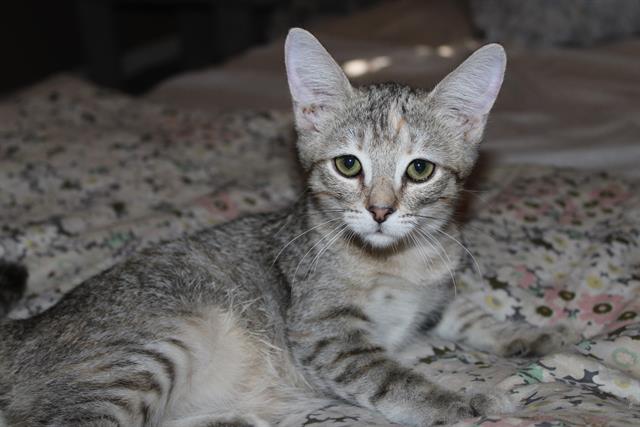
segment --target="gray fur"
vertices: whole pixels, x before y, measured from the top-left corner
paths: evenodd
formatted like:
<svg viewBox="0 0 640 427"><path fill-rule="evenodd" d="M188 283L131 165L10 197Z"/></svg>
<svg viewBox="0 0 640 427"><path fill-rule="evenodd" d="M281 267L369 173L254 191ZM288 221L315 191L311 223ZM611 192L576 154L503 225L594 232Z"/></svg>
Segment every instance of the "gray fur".
<svg viewBox="0 0 640 427"><path fill-rule="evenodd" d="M31 319L0 322L0 408L10 426L143 426L270 425L283 418L300 399L339 399L383 413L389 420L417 426L454 422L461 418L508 409L506 404L494 396L461 397L395 361L394 353L416 336L421 325L438 317L452 296L450 279L461 252L454 238L457 232L451 219L459 189L473 166L481 133L503 76L504 55L497 45L482 49L431 93L391 83L353 89L328 54L309 33L293 29L287 41L287 64L296 115L301 161L307 170L309 191L288 211L243 218L176 241L148 249L82 284L49 310ZM409 160L417 156L436 162L434 177L423 183L409 182L403 173ZM333 158L350 153L361 157L364 175L346 179L335 170ZM394 212L385 223L375 224L366 208L382 204L393 206ZM317 75L309 74L299 56L312 55Z"/></svg>

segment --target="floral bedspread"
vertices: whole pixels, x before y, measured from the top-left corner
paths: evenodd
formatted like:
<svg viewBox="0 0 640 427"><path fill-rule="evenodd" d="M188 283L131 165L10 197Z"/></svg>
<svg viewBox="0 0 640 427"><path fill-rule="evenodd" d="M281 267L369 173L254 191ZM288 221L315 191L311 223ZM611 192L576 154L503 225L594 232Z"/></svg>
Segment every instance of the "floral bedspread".
<svg viewBox="0 0 640 427"><path fill-rule="evenodd" d="M276 113L243 112L215 117L204 113L179 111L166 106L154 105L95 88L68 77L59 77L0 104L0 258L24 262L30 270L29 295L11 316L24 318L47 307L72 287L149 243L172 238L248 213L283 208L299 195L301 181L293 164L292 136L289 116ZM499 388L509 392L521 404L515 413L465 420L460 425L505 426L571 426L640 425L640 195L637 182L607 174L537 167L497 168L479 181L479 190L469 193L472 200L462 239L472 255L456 279L459 291L469 293L496 319L546 326L564 322L583 336L573 347L536 359L504 359L437 339L414 344L404 352L402 360L450 388L464 391ZM294 411L284 424L291 426L389 425L382 418L359 408L340 405Z"/></svg>

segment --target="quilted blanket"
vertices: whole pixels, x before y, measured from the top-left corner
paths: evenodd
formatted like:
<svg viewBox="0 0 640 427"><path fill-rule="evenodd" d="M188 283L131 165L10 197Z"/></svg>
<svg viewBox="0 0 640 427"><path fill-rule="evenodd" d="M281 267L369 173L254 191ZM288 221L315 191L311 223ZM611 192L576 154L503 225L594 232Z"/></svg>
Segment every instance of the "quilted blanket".
<svg viewBox="0 0 640 427"><path fill-rule="evenodd" d="M296 198L302 187L295 165L289 116L271 112L243 112L219 116L145 103L62 77L38 86L0 105L0 258L24 262L30 270L29 295L11 315L24 318L45 309L75 285L151 243L190 233L250 212L280 209ZM470 254L456 279L458 290L472 296L489 313L501 321L524 321L543 327L565 322L583 337L573 346L537 359L505 359L431 337L404 350L401 360L449 388L464 391L498 387L513 395L520 405L514 413L464 420L459 425L506 426L571 426L640 425L640 204L639 183L610 174L527 166L494 169L475 182L463 225L463 242ZM377 415L353 406L339 405L315 408L292 408L291 416L281 424L288 426L389 425Z"/></svg>

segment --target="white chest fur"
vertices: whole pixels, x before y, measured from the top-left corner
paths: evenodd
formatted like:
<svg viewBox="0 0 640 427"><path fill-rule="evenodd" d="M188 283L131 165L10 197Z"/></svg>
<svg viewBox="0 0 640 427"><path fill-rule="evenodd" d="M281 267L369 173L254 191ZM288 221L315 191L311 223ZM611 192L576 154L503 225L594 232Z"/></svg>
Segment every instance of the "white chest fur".
<svg viewBox="0 0 640 427"><path fill-rule="evenodd" d="M395 350L408 343L421 323L432 313L440 310L447 301L450 291L448 282L442 278L449 278L449 268L454 268L454 265L445 265L445 261L439 262L425 262L424 252L408 251L383 261L366 263L360 260L362 267L366 266L366 271L356 292L357 303L372 321L371 333L375 341L390 350Z"/></svg>
<svg viewBox="0 0 640 427"><path fill-rule="evenodd" d="M427 313L433 309L427 289L418 287L402 278L395 276L381 275L375 279L375 285L366 293L363 307L366 314L373 322L372 333L374 340L389 349L395 349L407 342Z"/></svg>

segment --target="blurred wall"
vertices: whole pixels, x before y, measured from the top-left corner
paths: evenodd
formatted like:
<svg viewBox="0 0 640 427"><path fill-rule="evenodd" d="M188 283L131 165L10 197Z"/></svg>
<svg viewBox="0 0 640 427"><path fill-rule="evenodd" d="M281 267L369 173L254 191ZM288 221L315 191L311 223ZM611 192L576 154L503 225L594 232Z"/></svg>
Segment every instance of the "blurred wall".
<svg viewBox="0 0 640 427"><path fill-rule="evenodd" d="M5 93L43 78L53 73L75 67L83 62L83 49L75 18L75 4L73 0L2 0L0 4L0 93Z"/></svg>
<svg viewBox="0 0 640 427"><path fill-rule="evenodd" d="M218 62L253 45L265 42L284 33L287 28L329 15L353 13L381 0L260 0L243 2L206 0L189 1L171 0L0 0L0 94L6 94L62 71L78 72L100 85L112 87L132 93L141 93L166 77L186 69L202 67Z"/></svg>

